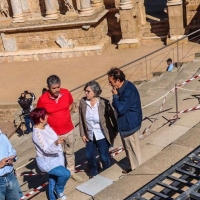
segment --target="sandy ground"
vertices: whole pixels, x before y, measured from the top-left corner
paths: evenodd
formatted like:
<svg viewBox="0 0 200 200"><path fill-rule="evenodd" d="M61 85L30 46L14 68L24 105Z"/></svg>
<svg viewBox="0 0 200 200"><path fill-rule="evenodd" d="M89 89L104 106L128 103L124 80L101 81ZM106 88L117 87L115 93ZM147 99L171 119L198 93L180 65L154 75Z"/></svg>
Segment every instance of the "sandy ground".
<svg viewBox="0 0 200 200"><path fill-rule="evenodd" d="M0 63L0 72L1 76L0 83L0 104L9 104L16 103L17 99L21 93L25 90L31 91L36 94L37 100L41 94L42 88L46 86L46 81L47 77L53 74L58 75L61 79L61 86L69 89L70 90L79 86L101 75L106 73L111 67L119 67L143 56L159 48L163 47L162 42L150 42L138 48L128 49L116 49L116 45L111 45L104 51L102 55L98 56L84 57L63 59L55 60L41 61L29 62L7 63Z"/></svg>

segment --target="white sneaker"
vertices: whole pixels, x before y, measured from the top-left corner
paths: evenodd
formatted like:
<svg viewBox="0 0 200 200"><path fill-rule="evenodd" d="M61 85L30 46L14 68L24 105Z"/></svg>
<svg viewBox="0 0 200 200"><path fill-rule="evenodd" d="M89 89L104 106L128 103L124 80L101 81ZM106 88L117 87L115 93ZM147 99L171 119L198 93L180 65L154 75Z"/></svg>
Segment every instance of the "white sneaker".
<svg viewBox="0 0 200 200"><path fill-rule="evenodd" d="M59 199L60 200L66 200L67 198L65 194L64 193L60 193L61 198L60 196Z"/></svg>

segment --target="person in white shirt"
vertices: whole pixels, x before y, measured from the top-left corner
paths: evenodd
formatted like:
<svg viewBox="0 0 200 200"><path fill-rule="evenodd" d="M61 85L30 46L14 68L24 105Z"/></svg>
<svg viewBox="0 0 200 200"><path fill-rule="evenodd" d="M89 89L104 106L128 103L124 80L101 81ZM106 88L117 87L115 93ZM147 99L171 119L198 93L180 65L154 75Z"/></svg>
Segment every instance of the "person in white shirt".
<svg viewBox="0 0 200 200"><path fill-rule="evenodd" d="M82 98L80 102L79 111L79 122L80 134L82 139L86 146L86 154L89 166L90 172L90 178L92 178L98 174L98 167L96 159L95 160L96 154L97 147L98 149L104 170L110 167L110 159L109 148L113 143L114 139L118 132L117 126L117 122L115 117L114 112L108 100L98 96L101 94L101 89L99 85L96 81L92 81L87 83L84 89L86 97Z"/></svg>
<svg viewBox="0 0 200 200"><path fill-rule="evenodd" d="M64 157L62 148L61 144L63 144L65 140L61 136L59 139L57 135L54 131L47 123L47 117L48 119L47 111L43 108L36 108L31 111L30 116L34 123L32 140L35 146L36 152L36 161L39 168L42 172L47 172L49 175L49 200L56 200L55 194L59 199L63 200L67 199L64 193L64 188L67 182L70 177L70 171L64 167Z"/></svg>

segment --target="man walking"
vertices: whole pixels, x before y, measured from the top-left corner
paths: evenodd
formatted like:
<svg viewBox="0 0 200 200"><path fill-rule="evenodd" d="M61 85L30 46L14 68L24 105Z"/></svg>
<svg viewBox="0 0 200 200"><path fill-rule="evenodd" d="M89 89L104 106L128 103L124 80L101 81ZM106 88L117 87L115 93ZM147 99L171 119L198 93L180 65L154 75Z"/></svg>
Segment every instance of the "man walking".
<svg viewBox="0 0 200 200"><path fill-rule="evenodd" d="M75 174L75 166L74 145L74 136L73 131L74 127L71 119L70 110L72 109L73 105L73 99L71 94L67 89L61 88L60 87L61 83L60 78L56 75L52 75L47 78L47 83L48 89L49 90L42 94L42 95L39 99L37 105L37 107L42 107L46 109L48 114L48 123L51 127L57 134L59 136L65 137L65 142L64 146L65 150L67 163L67 167L70 171L71 172L71 176L75 181L80 182L82 181L82 178Z"/></svg>
<svg viewBox="0 0 200 200"><path fill-rule="evenodd" d="M140 97L137 89L134 84L129 81L125 79L125 74L120 69L116 68L112 68L107 72L109 84L112 86L113 102L112 104L115 110L117 115L118 127L119 131L125 151L130 163L130 168L122 170L122 173L126 174L133 170L141 164L141 152L139 142L139 131L141 126L142 118L142 113Z"/></svg>
<svg viewBox="0 0 200 200"><path fill-rule="evenodd" d="M16 162L16 152L13 148L10 142L6 136L0 131L0 199L3 200L20 200L20 197L22 197L22 193L17 180L14 174L13 163L15 160Z"/></svg>

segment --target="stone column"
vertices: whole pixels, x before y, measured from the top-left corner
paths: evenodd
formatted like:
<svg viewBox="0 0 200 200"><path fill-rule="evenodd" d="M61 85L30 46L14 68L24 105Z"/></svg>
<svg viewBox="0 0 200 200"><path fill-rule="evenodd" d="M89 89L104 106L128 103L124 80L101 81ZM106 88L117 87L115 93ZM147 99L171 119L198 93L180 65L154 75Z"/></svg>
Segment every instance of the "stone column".
<svg viewBox="0 0 200 200"><path fill-rule="evenodd" d="M141 40L139 36L140 34L140 28L139 28L141 23L140 16L139 18L140 12L138 2L138 1L121 0L120 5L119 16L120 14L120 23L122 35L122 39L118 42L118 48L132 48L140 46L141 42L139 41Z"/></svg>
<svg viewBox="0 0 200 200"><path fill-rule="evenodd" d="M55 0L45 0L45 4L46 8L47 12L46 10L46 15L44 19L45 20L58 19L60 16L58 12L58 10Z"/></svg>
<svg viewBox="0 0 200 200"><path fill-rule="evenodd" d="M24 17L22 7L21 0L10 0L11 5L13 13L13 18L12 22L15 23L20 22L24 22Z"/></svg>
<svg viewBox="0 0 200 200"><path fill-rule="evenodd" d="M23 13L24 13L26 17L31 17L31 13L29 5L28 0L21 0L22 7Z"/></svg>
<svg viewBox="0 0 200 200"><path fill-rule="evenodd" d="M127 10L128 8L128 10L133 8L132 0L121 0L120 3L119 9L120 8L122 10Z"/></svg>
<svg viewBox="0 0 200 200"><path fill-rule="evenodd" d="M140 15L141 23L143 26L146 25L146 13L144 4L144 0L140 0L139 3L139 9Z"/></svg>
<svg viewBox="0 0 200 200"><path fill-rule="evenodd" d="M183 9L182 0L168 0L167 3L168 9L167 9L169 21L169 23L170 31L169 29L170 39L169 38L168 42L179 39L179 38L183 37L185 29L184 28L183 13Z"/></svg>
<svg viewBox="0 0 200 200"><path fill-rule="evenodd" d="M104 6L103 5L103 1L101 0L91 0L92 6L92 7L97 8Z"/></svg>
<svg viewBox="0 0 200 200"><path fill-rule="evenodd" d="M94 11L91 6L90 0L80 0L80 5L81 9L79 11L79 16L92 16L94 13Z"/></svg>

